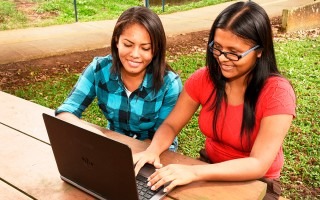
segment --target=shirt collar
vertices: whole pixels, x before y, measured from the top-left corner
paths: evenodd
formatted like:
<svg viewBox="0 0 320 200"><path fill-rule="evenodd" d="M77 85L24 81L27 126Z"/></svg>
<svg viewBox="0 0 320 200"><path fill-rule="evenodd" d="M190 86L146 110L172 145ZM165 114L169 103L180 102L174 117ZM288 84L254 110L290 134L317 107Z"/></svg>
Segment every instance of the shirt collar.
<svg viewBox="0 0 320 200"><path fill-rule="evenodd" d="M147 89L151 89L152 87L153 82L152 81L152 77L153 77L152 73L149 73L147 72L144 77L142 84L142 88L143 87ZM111 73L110 75L110 79L116 81L121 85L123 85L122 81L121 80L120 75L119 73L115 74L116 73ZM140 88L141 90L141 87Z"/></svg>

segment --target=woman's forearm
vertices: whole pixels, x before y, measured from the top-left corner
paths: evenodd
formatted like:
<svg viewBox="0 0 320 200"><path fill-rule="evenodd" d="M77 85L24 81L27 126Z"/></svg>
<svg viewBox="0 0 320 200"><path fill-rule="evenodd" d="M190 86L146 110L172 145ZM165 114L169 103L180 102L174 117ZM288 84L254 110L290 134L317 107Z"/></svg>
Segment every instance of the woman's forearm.
<svg viewBox="0 0 320 200"><path fill-rule="evenodd" d="M172 128L169 124L165 123L163 123L159 128L155 134L150 145L146 150L158 154L156 155L160 155L163 152L169 148L177 134Z"/></svg>
<svg viewBox="0 0 320 200"><path fill-rule="evenodd" d="M193 170L195 174L196 180L193 181L196 181L204 180L209 181L243 181L259 179L265 175L266 171L262 170L264 167L260 166L263 164L257 159L252 157L248 157L246 158L242 158L223 162L214 164L203 165L199 165L195 166Z"/></svg>

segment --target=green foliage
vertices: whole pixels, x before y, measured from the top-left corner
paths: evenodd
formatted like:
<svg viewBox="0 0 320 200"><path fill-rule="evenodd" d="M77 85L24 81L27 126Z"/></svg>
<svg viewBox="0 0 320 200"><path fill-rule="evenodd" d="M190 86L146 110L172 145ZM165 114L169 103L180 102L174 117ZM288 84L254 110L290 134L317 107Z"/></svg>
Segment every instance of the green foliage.
<svg viewBox="0 0 320 200"><path fill-rule="evenodd" d="M0 30L5 30L14 28L16 23L20 23L25 24L27 20L23 13L20 12L15 9L15 5L13 2L9 1L4 1L0 0Z"/></svg>
<svg viewBox="0 0 320 200"><path fill-rule="evenodd" d="M57 108L63 101L67 96L71 90L73 86L77 80L79 76L80 75L74 74L68 74L66 75L62 75L54 78L48 79L44 82L40 82L30 85L26 86L23 88L16 90L13 94L20 97L27 99L33 102L44 106L53 109Z"/></svg>
<svg viewBox="0 0 320 200"><path fill-rule="evenodd" d="M319 87L320 89L320 37L313 39L304 39L297 41L287 41L276 44L276 54L279 67L283 73L291 82L295 90L297 101L297 116L294 120L290 131L284 142L285 163L283 171L282 182L288 185L304 185L306 190L310 187L319 189L320 185L320 105L319 107L320 98ZM295 190L287 190L286 193L297 197L303 191ZM305 196L303 199L307 199Z"/></svg>
<svg viewBox="0 0 320 200"><path fill-rule="evenodd" d="M198 116L199 112L197 112L191 119L187 125L183 128L179 135L179 147L178 151L183 154L195 158L199 157L199 153L200 149L204 147L204 139L205 139L203 135L200 131L198 127ZM181 77L183 84L189 76L199 68L204 67L205 61L205 54L196 53L191 55L186 56L186 55L174 57L167 55L173 59L170 63L171 66Z"/></svg>
<svg viewBox="0 0 320 200"><path fill-rule="evenodd" d="M164 12L163 13L162 6L163 5L159 5L153 6L150 2L151 6L151 9L155 12L159 14L163 14L161 13L167 14L179 11L188 10L192 9L199 8L206 6L218 4L230 1L231 0L200 0L198 1L189 1L191 2L186 1L185 3L179 4L173 4L165 3L164 10Z"/></svg>
<svg viewBox="0 0 320 200"><path fill-rule="evenodd" d="M196 70L202 67L204 67L205 61L205 54L204 54L194 53L196 54L180 56L175 56L169 63L172 68L179 74L181 78L183 83L184 83L187 78ZM170 55L167 56L171 57Z"/></svg>
<svg viewBox="0 0 320 200"><path fill-rule="evenodd" d="M13 92L14 95L27 99L33 102L52 109L56 109L65 99L78 79L81 74L64 74L66 75L61 75L57 77L48 79L44 82L40 82L35 84L24 87ZM83 114L83 119L98 125L102 127L105 127L107 123L99 107L98 106L96 98Z"/></svg>
<svg viewBox="0 0 320 200"><path fill-rule="evenodd" d="M16 6L19 2L3 0L0 0L0 30L44 26L69 23L74 23L76 18L75 13L74 0L27 0L26 2L31 4L19 4L22 6ZM108 0L76 0L77 16L79 22L94 21L100 20L117 19L123 11L132 6L140 6L144 5L144 0L116 0L112 1ZM149 8L158 14L166 14L178 11L186 10L221 3L229 0L200 0L196 2L189 2L179 5L166 5L165 12L162 12L162 6L152 6Z"/></svg>

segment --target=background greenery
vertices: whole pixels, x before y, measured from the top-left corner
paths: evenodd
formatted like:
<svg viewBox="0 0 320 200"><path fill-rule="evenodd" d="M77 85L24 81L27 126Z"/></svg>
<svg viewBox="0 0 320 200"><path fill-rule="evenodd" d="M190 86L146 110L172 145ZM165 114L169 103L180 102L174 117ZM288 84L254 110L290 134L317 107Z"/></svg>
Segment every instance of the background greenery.
<svg viewBox="0 0 320 200"><path fill-rule="evenodd" d="M320 53L320 36L316 39L305 39L301 41L291 41L276 43L276 51L278 58L278 62L281 70L289 79L292 83L296 93L297 99L297 117L293 122L293 124L284 144L284 149L286 162L282 174L282 179L281 181L290 187L289 191L295 194L293 197L299 197L299 191L295 191L295 184L299 185L299 184L313 187L318 189L317 197L309 199L320 199L319 189L320 185L320 116L319 118L320 108L319 104L320 100L320 92L319 88L320 84L320 61L319 57ZM303 196L301 199L305 199Z"/></svg>
<svg viewBox="0 0 320 200"><path fill-rule="evenodd" d="M297 117L294 121L284 143L285 163L281 179L284 185L283 195L291 199L320 199L319 189L320 185L320 108L319 104L320 100L320 69L319 65L320 45L320 37L316 38L307 38L299 40L288 40L275 43L278 64L281 71L291 82L295 90L297 98ZM74 15L73 0L33 0L25 1L32 5L22 9L15 6L18 1L8 0L0 0L0 30L22 28L34 26L43 26L55 24L73 23L75 19ZM4 91L53 109L60 105L67 95L78 78L79 74L65 74L30 86L22 87L14 91ZM133 5L142 5L143 1L133 0L78 0L78 12L79 21L87 21L111 19L117 18L122 11ZM192 157L197 157L199 149L202 148L204 138L198 129L197 118L197 112L189 123L179 135L179 152ZM204 52L185 55L179 55L171 65L175 70L180 72L183 83L189 75L204 64ZM185 10L223 2L223 0L198 0L200 1L178 5L166 5L165 13L174 12L180 10ZM104 127L106 123L99 108L93 103L84 114L84 119ZM152 6L151 9L162 14L162 6ZM300 196L309 192L309 196Z"/></svg>
<svg viewBox="0 0 320 200"><path fill-rule="evenodd" d="M8 0L0 0L0 30L4 30L30 27L43 26L71 23L75 22L75 15L74 0L26 0L22 1ZM84 22L89 21L116 19L123 11L132 6L144 5L144 0L76 0L78 21ZM172 3L170 4L166 3L165 8L163 13L161 4L157 5L150 2L150 7L154 12L164 14L196 8L220 3L229 1L231 0L184 0L182 4ZM167 0L166 2L181 2L181 0Z"/></svg>

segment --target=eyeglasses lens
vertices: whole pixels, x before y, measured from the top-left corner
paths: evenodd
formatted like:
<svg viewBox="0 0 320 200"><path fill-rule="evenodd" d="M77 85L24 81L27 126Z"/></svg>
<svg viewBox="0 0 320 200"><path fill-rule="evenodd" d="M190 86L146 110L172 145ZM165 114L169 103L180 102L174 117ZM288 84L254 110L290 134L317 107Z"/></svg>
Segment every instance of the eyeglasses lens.
<svg viewBox="0 0 320 200"><path fill-rule="evenodd" d="M221 56L219 55L224 54L224 56L230 60L234 61L238 61L239 59L240 58L236 55L231 53L226 52L222 52L221 50L214 48L212 48L210 49L215 56Z"/></svg>

